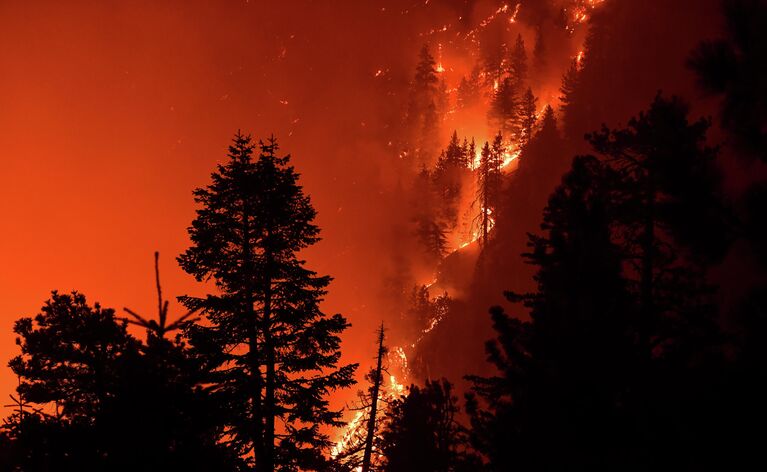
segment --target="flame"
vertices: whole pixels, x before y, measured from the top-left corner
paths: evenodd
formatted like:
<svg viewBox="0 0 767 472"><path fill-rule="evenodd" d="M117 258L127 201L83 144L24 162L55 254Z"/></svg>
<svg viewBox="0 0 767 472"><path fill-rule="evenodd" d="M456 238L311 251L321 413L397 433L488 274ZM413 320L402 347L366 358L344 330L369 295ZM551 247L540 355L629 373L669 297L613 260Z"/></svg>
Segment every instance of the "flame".
<svg viewBox="0 0 767 472"><path fill-rule="evenodd" d="M517 3L517 4L515 7L514 11L509 20L509 23L515 23L516 21L517 16L518 16L521 5L521 3Z"/></svg>

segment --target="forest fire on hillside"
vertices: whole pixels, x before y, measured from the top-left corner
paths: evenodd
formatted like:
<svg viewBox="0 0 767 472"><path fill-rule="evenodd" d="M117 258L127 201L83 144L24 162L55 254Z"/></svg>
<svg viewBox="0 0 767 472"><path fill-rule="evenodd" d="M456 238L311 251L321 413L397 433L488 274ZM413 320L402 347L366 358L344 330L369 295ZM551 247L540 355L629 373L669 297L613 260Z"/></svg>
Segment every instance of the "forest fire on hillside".
<svg viewBox="0 0 767 472"><path fill-rule="evenodd" d="M527 25L518 30L518 17L525 9L522 1L514 5L503 4L463 35L454 36L448 26L432 29L421 35L435 44L433 70L437 75L447 103L438 119L441 128L448 130L487 130L478 135L466 137L478 144L468 158L468 168L477 176L483 163L482 144L492 142L494 138L486 138L502 131L488 118L486 110L491 109L503 82L510 77L508 73L500 73L491 81L489 87L480 87L478 94L479 103L471 109L460 109L461 88L474 73L478 83L487 82L491 74L482 67L484 42L483 33L488 29L500 27L502 32L501 47L505 50L516 35L528 34ZM474 198L464 198L458 212L468 215L468 229L457 228L445 236L447 241L454 241L445 258L481 241L496 226L492 208L486 208ZM526 141L535 131L536 122L542 117L548 107L557 108L559 104L547 97L542 97L534 108L533 127L503 136L500 160L498 170L506 173L513 172L516 167L512 165L520 155ZM585 25L591 13L603 0L576 1L571 8L567 31L573 37L571 46L576 53L570 58L580 66L584 56L582 37L574 34L579 25ZM367 426L363 412L357 412L340 434L333 451L334 457L340 455L362 437ZM395 399L405 390L408 382L414 381L409 372L407 354L401 346L395 346L393 350L398 356L389 368L397 371L402 380L398 382L391 375L389 400ZM427 319L415 339L405 341L411 352L415 352L422 340L443 321L444 313L438 313L431 318ZM534 91L557 90L566 68L554 72L550 72L530 84ZM439 285L439 267L433 267L434 274L424 286L431 290ZM467 183L469 195L476 195L481 190L475 176ZM402 150L399 158L411 158L423 151L419 148ZM468 50L470 60L460 59L454 64L448 62L449 58L460 56L460 50ZM504 57L498 67L506 67L508 59ZM479 223L483 216L487 221L484 228ZM442 287L445 295L449 294L447 287ZM423 65L419 65L419 74L423 73ZM439 41L440 36L446 36L445 41Z"/></svg>
<svg viewBox="0 0 767 472"><path fill-rule="evenodd" d="M0 388L11 400L0 428L0 471L102 470L407 472L505 470L650 470L662 463L685 469L745 470L765 460L753 431L767 422L767 313L767 132L767 36L767 3L754 0L415 0L312 2L140 2L0 2L0 156L4 156L2 256L0 353L7 364ZM168 312L187 314L170 324Z"/></svg>

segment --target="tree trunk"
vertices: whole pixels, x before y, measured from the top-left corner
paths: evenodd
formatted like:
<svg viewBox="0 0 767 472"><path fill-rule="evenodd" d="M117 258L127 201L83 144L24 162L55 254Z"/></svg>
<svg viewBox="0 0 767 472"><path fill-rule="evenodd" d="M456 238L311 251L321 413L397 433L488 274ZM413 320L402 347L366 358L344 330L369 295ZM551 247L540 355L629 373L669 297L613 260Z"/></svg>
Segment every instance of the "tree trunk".
<svg viewBox="0 0 767 472"><path fill-rule="evenodd" d="M641 241L642 255L640 281L640 342L641 348L645 353L648 358L652 356L650 345L651 330L653 325L654 311L653 289L654 283L655 231L655 192L651 191L648 197L646 211L643 224L644 225Z"/></svg>
<svg viewBox="0 0 767 472"><path fill-rule="evenodd" d="M384 352L383 339L384 341L384 328L382 323L379 331L378 344L377 366L375 372L373 387L371 395L371 407L368 422L363 461L361 472L369 472L371 463L372 449L376 428L377 405L382 377L382 360Z"/></svg>
<svg viewBox="0 0 767 472"><path fill-rule="evenodd" d="M243 259L245 295L245 313L246 319L250 320L248 338L248 366L250 373L250 381L253 389L250 397L251 403L251 424L254 460L255 464L254 469L260 469L260 464L264 457L263 416L261 393L263 388L258 353L259 349L258 336L258 321L254 306L253 287L252 278L253 274L252 263L252 249L250 245L250 235L248 217L243 209Z"/></svg>
<svg viewBox="0 0 767 472"><path fill-rule="evenodd" d="M275 348L272 336L271 318L272 296L272 277L271 273L272 261L272 255L268 248L265 255L266 260L263 316L264 346L266 367L265 408L264 445L265 452L263 462L259 472L270 472L274 470L275 464L275 448L274 444L275 434Z"/></svg>

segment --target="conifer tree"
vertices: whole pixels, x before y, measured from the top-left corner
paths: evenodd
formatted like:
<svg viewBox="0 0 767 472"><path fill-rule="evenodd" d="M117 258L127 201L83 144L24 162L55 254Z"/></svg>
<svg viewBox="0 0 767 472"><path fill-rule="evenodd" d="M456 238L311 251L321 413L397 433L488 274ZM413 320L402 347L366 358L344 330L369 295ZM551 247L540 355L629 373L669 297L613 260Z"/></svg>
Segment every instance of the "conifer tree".
<svg viewBox="0 0 767 472"><path fill-rule="evenodd" d="M715 162L717 150L705 144L706 132L711 123L704 119L689 123L687 105L676 97L665 99L659 93L648 110L631 119L626 129L612 130L605 127L599 132L587 135L594 149L603 155L606 162L619 171L621 182L617 187L615 200L623 203L616 211L625 232L626 253L636 256L629 259L636 270L636 289L642 322L640 339L646 358L659 346L669 342L673 334L656 332L659 327L669 322L663 320L669 315L681 322L705 322L705 314L693 311L680 315L686 309L677 302L684 298L679 295L690 290L689 299L697 292L700 299L706 290L699 278L705 264L722 256L728 241L728 231L724 223L725 210L721 194L721 178ZM692 319L681 321L689 315Z"/></svg>
<svg viewBox="0 0 767 472"><path fill-rule="evenodd" d="M508 63L508 72L511 79L511 85L518 94L521 94L528 77L527 55L524 41L520 35L518 35L514 45L510 52L510 57Z"/></svg>
<svg viewBox="0 0 767 472"><path fill-rule="evenodd" d="M477 201L480 207L480 213L478 217L481 238L480 241L484 246L488 240L488 235L491 228L491 216L498 208L498 204L501 192L501 169L503 161L503 151L502 136L499 132L493 140L492 148L487 141L482 149L481 154L480 165L477 170L478 186Z"/></svg>
<svg viewBox="0 0 767 472"><path fill-rule="evenodd" d="M466 76L462 77L461 81L458 87L457 94L457 105L459 109L464 109L474 105L480 100L480 72L479 67L474 67L468 77Z"/></svg>
<svg viewBox="0 0 767 472"><path fill-rule="evenodd" d="M409 135L409 142L415 156L417 165L432 165L433 154L437 147L436 142L439 125L439 116L440 108L446 107L446 95L440 93L440 83L436 66L436 62L429 49L428 45L424 44L419 54L419 61L416 67L416 72L410 88L410 94L405 121Z"/></svg>
<svg viewBox="0 0 767 472"><path fill-rule="evenodd" d="M498 24L491 24L484 32L483 36L480 40L480 64L484 78L484 84L486 88L491 89L500 85L505 72L508 53L508 48L504 37L504 32Z"/></svg>
<svg viewBox="0 0 767 472"><path fill-rule="evenodd" d="M466 430L458 421L456 417L459 411L458 401L453 392L453 385L445 379L439 380L427 380L425 387L411 386L407 394L392 402L386 416L386 426L382 433L381 447L385 458L384 471L399 472L422 471L426 470L440 472L474 471L479 469L479 463L467 450L468 445Z"/></svg>
<svg viewBox="0 0 767 472"><path fill-rule="evenodd" d="M522 97L517 112L516 126L519 138L518 141L521 148L523 148L529 143L532 136L537 119L537 98L533 95L532 91L529 87Z"/></svg>
<svg viewBox="0 0 767 472"><path fill-rule="evenodd" d="M577 93L579 80L579 68L577 60L573 59L568 69L563 76L560 89L561 94L559 98L560 102L560 110L564 116L564 120L567 124L568 119L573 120L572 111L575 103L575 94Z"/></svg>
<svg viewBox="0 0 767 472"><path fill-rule="evenodd" d="M608 169L592 156L577 159L549 201L541 227L545 233L540 236L530 236L530 252L525 258L537 267L537 292L522 296L507 292L510 301L523 301L530 310L530 322L509 316L499 307L492 307L491 314L498 338L486 344L487 359L499 369L494 377L472 377L474 395L469 396L467 406L471 419L473 444L489 461L488 470L559 470L570 467L587 470L597 456L610 465L612 439L619 441L618 449L630 443L621 430L614 430L614 418L620 416L619 402L626 386L623 374L632 367L629 298L621 272L621 251L611 240L609 202L611 183Z"/></svg>
<svg viewBox="0 0 767 472"><path fill-rule="evenodd" d="M209 380L226 404L227 414L224 418L228 443L258 471L309 469L322 467L329 440L323 426L340 426L340 412L329 409L327 396L331 391L352 385L355 365L338 366L340 334L350 324L340 315L326 316L319 306L330 280L304 267L297 253L318 241L319 228L313 223L316 212L298 182L298 175L289 163L289 156L278 156L274 137L259 146L259 157L253 158L254 145L250 137L237 133L229 148L228 161L218 166L209 185L195 190L195 200L200 206L189 230L192 246L178 258L181 267L200 281L212 279L219 290L202 298L185 296L180 299L188 308L201 310L208 322L190 328L188 335L197 354L206 361L210 372Z"/></svg>
<svg viewBox="0 0 767 472"><path fill-rule="evenodd" d="M488 112L488 120L491 127L497 130L503 135L507 137L514 135L516 113L519 100L519 94L517 90L514 86L511 78L505 77L493 94Z"/></svg>
<svg viewBox="0 0 767 472"><path fill-rule="evenodd" d="M461 144L455 130L449 143L438 159L433 174L433 182L437 199L441 208L440 215L447 229L454 230L458 224L458 211L463 183L468 175L468 143Z"/></svg>

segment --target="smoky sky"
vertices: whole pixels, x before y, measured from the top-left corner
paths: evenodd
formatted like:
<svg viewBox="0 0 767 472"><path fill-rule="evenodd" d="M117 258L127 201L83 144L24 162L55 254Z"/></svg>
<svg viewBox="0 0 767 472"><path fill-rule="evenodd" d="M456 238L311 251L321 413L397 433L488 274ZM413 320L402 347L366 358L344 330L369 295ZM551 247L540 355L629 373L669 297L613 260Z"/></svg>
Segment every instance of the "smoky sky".
<svg viewBox="0 0 767 472"><path fill-rule="evenodd" d="M323 241L305 253L310 269L335 277L325 304L326 311L346 314L353 326L344 336L344 359L362 363L365 372L374 352L374 329L380 322L397 320L380 296L381 278L391 267L391 223L397 216L398 175L393 171L398 153L388 142L404 105L420 45L441 46L452 87L474 62L465 35L504 4L496 1L370 1L316 2L198 1L42 2L0 2L0 157L2 161L0 258L0 357L7 360L16 353L11 327L16 318L35 314L51 290L78 290L106 306L153 313L152 252L161 251L161 273L167 295L198 294L207 289L180 271L174 260L189 244L185 229L194 218L193 188L207 184L216 164L226 160L226 147L237 129L263 139L274 133L283 152L290 153L316 208ZM683 65L686 52L701 38L718 34L718 1L605 1L630 3L633 29L616 38L627 54L612 58L619 70L610 97L612 114L604 120L624 120L647 104L659 88L696 97L693 82ZM547 16L564 2L521 2L518 31L531 41L537 26L550 23ZM537 87L556 98L560 71L555 69ZM553 63L566 63L585 34L584 28L571 48L550 52ZM0 377L0 393L12 391L15 381L7 369ZM470 123L450 123L464 133L476 133L481 126Z"/></svg>

